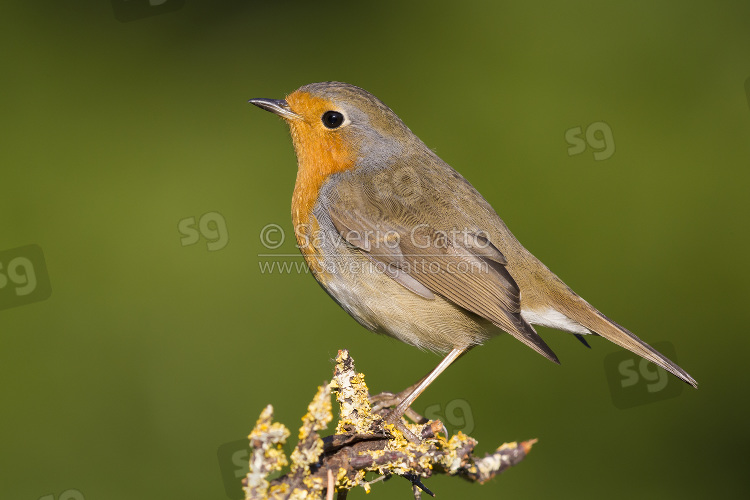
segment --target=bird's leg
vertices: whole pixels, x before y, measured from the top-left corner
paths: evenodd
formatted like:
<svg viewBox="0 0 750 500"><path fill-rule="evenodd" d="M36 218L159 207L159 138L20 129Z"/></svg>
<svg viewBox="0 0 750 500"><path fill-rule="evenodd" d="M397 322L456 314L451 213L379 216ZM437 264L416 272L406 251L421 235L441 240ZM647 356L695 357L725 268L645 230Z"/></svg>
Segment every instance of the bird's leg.
<svg viewBox="0 0 750 500"><path fill-rule="evenodd" d="M401 393L394 395L392 401L398 400L397 406L386 416L386 422L393 424L406 435L409 440L415 442L420 442L419 438L409 431L401 419L421 393L451 364L467 350L455 348L438 364L438 366L415 385L410 387ZM380 395L374 397L377 399Z"/></svg>
<svg viewBox="0 0 750 500"><path fill-rule="evenodd" d="M411 405L443 371L459 357L465 351L462 349L453 349L438 365L435 369L418 383L416 385L407 396L402 399L393 411L389 414L387 418L392 424L394 420L400 419Z"/></svg>
<svg viewBox="0 0 750 500"><path fill-rule="evenodd" d="M426 379L429 374L428 374L416 383L398 393L382 392L376 395L370 396L369 400L372 405L372 413L379 413L388 408L396 406L412 392L420 383ZM416 423L424 423L426 419L410 408L405 414Z"/></svg>

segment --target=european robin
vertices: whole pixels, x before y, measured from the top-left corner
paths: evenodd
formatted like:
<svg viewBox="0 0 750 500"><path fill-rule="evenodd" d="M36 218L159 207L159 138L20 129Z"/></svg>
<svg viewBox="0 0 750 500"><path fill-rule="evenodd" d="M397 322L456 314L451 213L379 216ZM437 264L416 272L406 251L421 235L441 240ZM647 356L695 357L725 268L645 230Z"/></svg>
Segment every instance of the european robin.
<svg viewBox="0 0 750 500"><path fill-rule="evenodd" d="M289 125L299 166L292 201L292 215L297 243L315 279L331 297L363 326L420 348L448 354L430 374L402 394L388 419L395 424L418 396L444 370L463 353L504 331L557 364L558 358L533 328L535 324L570 332L584 342L583 335L599 335L661 367L696 388L698 384L688 373L623 327L618 325L581 298L520 244L487 201L468 181L430 150L389 107L364 89L338 81L308 84L289 94L285 100L253 99L249 102L282 117Z"/></svg>

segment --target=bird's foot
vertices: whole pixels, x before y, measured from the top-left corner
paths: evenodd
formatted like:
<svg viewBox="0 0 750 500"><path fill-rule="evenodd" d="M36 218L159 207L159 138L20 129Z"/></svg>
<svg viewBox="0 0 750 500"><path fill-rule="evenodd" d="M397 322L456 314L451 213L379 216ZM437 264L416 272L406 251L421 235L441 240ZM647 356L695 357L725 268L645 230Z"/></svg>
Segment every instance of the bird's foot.
<svg viewBox="0 0 750 500"><path fill-rule="evenodd" d="M389 408L398 406L411 392L413 388L410 387L399 393L384 392L368 397L372 407L372 412L386 417L394 412L393 411L387 412ZM430 421L423 416L409 407L404 413L409 419L418 424L423 424Z"/></svg>
<svg viewBox="0 0 750 500"><path fill-rule="evenodd" d="M390 410L385 416L384 421L389 424L392 424L397 430L401 432L408 441L417 445L422 443L422 439L411 431L407 426L403 418L403 414L399 414L398 409Z"/></svg>
<svg viewBox="0 0 750 500"><path fill-rule="evenodd" d="M403 399L403 392L397 394L389 392L382 392L378 394L369 396L369 401L372 406L372 411L375 413L379 413L383 410L396 405Z"/></svg>
<svg viewBox="0 0 750 500"><path fill-rule="evenodd" d="M398 430L411 442L417 444L421 443L422 439L411 431L407 426L403 418L405 416L417 424L426 424L429 420L409 407L399 412L399 406L402 402L412 391L414 387L410 387L405 390L396 394L389 392L385 392L369 397L370 403L373 405L372 412L381 415L386 423L391 424Z"/></svg>

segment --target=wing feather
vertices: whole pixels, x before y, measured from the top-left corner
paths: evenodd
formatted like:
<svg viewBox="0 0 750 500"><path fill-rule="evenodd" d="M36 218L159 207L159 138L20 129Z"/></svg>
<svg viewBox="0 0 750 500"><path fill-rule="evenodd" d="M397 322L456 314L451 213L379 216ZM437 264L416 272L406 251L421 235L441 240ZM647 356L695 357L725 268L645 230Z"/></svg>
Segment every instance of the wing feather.
<svg viewBox="0 0 750 500"><path fill-rule="evenodd" d="M506 268L507 260L485 235L456 232L449 235L425 223L413 224L419 219L409 207L390 200L387 206L379 205L368 196L361 196L353 203L335 202L329 204L328 213L337 231L347 243L355 247L373 261L390 277L412 292L430 301L437 294L470 312L486 319L552 361L559 363L558 358L520 313L520 289Z"/></svg>

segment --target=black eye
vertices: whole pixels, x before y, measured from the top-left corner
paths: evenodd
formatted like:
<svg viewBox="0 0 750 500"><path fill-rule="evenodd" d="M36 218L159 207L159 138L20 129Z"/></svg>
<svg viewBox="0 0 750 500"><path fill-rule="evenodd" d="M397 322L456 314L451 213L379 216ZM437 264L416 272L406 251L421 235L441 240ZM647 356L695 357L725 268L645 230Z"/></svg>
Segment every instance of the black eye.
<svg viewBox="0 0 750 500"><path fill-rule="evenodd" d="M342 125L344 121L344 117L341 113L334 111L326 111L322 116L322 121L325 126L330 129L335 129Z"/></svg>

